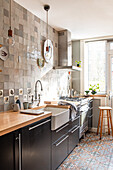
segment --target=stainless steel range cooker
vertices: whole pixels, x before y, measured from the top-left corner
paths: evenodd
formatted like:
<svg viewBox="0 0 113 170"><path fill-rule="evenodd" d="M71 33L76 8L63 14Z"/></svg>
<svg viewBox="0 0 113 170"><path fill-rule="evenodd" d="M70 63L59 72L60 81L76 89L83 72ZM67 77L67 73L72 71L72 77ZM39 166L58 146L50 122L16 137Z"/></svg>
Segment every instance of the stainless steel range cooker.
<svg viewBox="0 0 113 170"><path fill-rule="evenodd" d="M61 100L65 101L66 104L68 104L72 105L72 107L76 106L75 107L77 114L78 115L80 116L80 123L79 138L81 138L83 136L88 129L88 116L89 104L89 100L88 98L80 97L71 98L69 97L60 97L60 101ZM74 115L74 109L71 109L71 115Z"/></svg>

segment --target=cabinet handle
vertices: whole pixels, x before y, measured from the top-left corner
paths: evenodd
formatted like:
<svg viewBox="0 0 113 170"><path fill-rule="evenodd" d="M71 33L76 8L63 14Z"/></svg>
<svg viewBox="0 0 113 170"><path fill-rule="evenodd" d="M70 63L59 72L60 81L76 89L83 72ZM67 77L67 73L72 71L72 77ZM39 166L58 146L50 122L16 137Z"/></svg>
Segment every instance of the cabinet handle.
<svg viewBox="0 0 113 170"><path fill-rule="evenodd" d="M46 121L34 126L29 128L29 131L38 127L46 123L51 121L51 119L50 119Z"/></svg>
<svg viewBox="0 0 113 170"><path fill-rule="evenodd" d="M58 146L70 136L68 134L64 139L59 142L60 143L55 144L57 148L57 146Z"/></svg>
<svg viewBox="0 0 113 170"><path fill-rule="evenodd" d="M92 110L94 108L92 107L89 109Z"/></svg>
<svg viewBox="0 0 113 170"><path fill-rule="evenodd" d="M90 116L87 117L90 118L94 116L92 115Z"/></svg>
<svg viewBox="0 0 113 170"><path fill-rule="evenodd" d="M78 127L71 131L71 133L73 133L79 128L81 127L79 125Z"/></svg>
<svg viewBox="0 0 113 170"><path fill-rule="evenodd" d="M57 132L55 133L57 133L69 125L69 123L59 129L55 131Z"/></svg>
<svg viewBox="0 0 113 170"><path fill-rule="evenodd" d="M19 138L18 136L19 140L19 170L21 170L21 134L19 132Z"/></svg>

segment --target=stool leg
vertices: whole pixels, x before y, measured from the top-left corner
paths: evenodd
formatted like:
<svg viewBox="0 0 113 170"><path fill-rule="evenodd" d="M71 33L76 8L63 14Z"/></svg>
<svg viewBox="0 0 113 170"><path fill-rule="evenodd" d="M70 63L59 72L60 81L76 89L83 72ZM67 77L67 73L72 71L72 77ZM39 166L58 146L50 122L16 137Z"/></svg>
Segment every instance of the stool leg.
<svg viewBox="0 0 113 170"><path fill-rule="evenodd" d="M99 118L97 131L97 136L99 132L100 121L101 115L101 111L100 109Z"/></svg>
<svg viewBox="0 0 113 170"><path fill-rule="evenodd" d="M107 116L108 128L108 135L110 135L110 131L109 120L109 111L107 109Z"/></svg>
<svg viewBox="0 0 113 170"><path fill-rule="evenodd" d="M102 133L103 121L103 111L102 109L101 118L101 124L100 135L100 139L101 141Z"/></svg>
<svg viewBox="0 0 113 170"><path fill-rule="evenodd" d="M109 109L109 114L111 126L112 134L112 138L113 136L113 131L112 120L110 111Z"/></svg>

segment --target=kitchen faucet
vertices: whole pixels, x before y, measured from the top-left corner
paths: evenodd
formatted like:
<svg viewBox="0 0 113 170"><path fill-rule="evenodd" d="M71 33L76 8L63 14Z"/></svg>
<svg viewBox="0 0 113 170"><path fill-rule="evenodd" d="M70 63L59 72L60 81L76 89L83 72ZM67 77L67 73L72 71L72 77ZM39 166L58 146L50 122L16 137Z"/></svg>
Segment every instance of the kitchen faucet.
<svg viewBox="0 0 113 170"><path fill-rule="evenodd" d="M37 100L37 85L39 81L41 87L41 91L43 91L43 89L42 84L40 80L37 80L35 84L35 100ZM39 105L40 101L40 94L38 94L38 101L39 101L37 105Z"/></svg>

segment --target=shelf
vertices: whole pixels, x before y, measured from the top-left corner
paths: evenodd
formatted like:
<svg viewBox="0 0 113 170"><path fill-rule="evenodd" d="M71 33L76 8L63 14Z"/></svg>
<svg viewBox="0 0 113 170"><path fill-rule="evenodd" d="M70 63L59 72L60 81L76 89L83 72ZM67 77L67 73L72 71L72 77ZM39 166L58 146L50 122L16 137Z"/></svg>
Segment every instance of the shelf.
<svg viewBox="0 0 113 170"><path fill-rule="evenodd" d="M53 69L57 69L71 71L81 71L83 69L81 67L73 66L54 66Z"/></svg>

